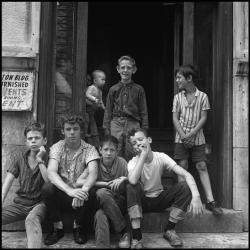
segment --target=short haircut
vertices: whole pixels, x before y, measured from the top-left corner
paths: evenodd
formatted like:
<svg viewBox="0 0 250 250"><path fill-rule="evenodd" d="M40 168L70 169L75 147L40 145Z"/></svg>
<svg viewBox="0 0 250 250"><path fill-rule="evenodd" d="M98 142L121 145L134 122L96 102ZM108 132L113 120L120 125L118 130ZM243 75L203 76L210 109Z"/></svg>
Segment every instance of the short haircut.
<svg viewBox="0 0 250 250"><path fill-rule="evenodd" d="M97 69L95 70L91 73L92 81L95 79L97 73L103 73L105 76L105 72L101 70Z"/></svg>
<svg viewBox="0 0 250 250"><path fill-rule="evenodd" d="M118 148L118 139L115 137L111 135L105 135L101 138L100 143L100 147L104 147L102 146L107 143L111 143L114 144L115 147Z"/></svg>
<svg viewBox="0 0 250 250"><path fill-rule="evenodd" d="M136 67L136 64L135 59L128 55L123 55L125 56L121 56L118 60L118 66L120 66L121 61L126 60L130 61L132 63L133 67Z"/></svg>
<svg viewBox="0 0 250 250"><path fill-rule="evenodd" d="M41 132L42 136L45 138L47 134L47 132L45 128L44 124L38 122L32 121L25 127L24 132L24 136L26 137L28 132L32 131L36 131Z"/></svg>
<svg viewBox="0 0 250 250"><path fill-rule="evenodd" d="M73 114L69 113L70 114L64 114L66 115L62 116L61 120L60 124L61 122L61 127L62 131L64 128L64 124L66 123L73 124L78 123L81 129L82 130L84 126L84 121L82 116L77 114Z"/></svg>
<svg viewBox="0 0 250 250"><path fill-rule="evenodd" d="M131 138L129 137L134 136L137 132L141 132L144 133L145 136L148 137L148 131L146 129L140 128L133 128L129 130L128 133L128 137Z"/></svg>
<svg viewBox="0 0 250 250"><path fill-rule="evenodd" d="M197 66L191 65L183 65L181 66L175 70L175 78L177 74L178 73L184 76L186 79L191 75L193 80L196 80L198 76L198 71Z"/></svg>

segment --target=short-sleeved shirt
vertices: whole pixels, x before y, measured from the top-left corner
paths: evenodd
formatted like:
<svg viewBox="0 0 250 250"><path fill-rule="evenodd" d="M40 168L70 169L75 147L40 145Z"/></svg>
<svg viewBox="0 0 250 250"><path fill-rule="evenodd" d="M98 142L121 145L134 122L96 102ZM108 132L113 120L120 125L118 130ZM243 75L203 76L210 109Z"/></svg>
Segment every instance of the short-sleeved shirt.
<svg viewBox="0 0 250 250"><path fill-rule="evenodd" d="M148 115L146 97L144 89L142 86L131 81L132 82L124 84L125 83L120 82L111 87L107 96L106 101L106 107L103 122L103 129L110 129L110 124L111 120L115 117L128 117L136 121L140 122L142 128L147 129L148 127Z"/></svg>
<svg viewBox="0 0 250 250"><path fill-rule="evenodd" d="M105 167L101 158L98 170L98 176L97 181L103 181L107 182L123 176L127 177L128 173L126 160L121 157L118 156L114 161L110 170Z"/></svg>
<svg viewBox="0 0 250 250"><path fill-rule="evenodd" d="M173 112L177 112L180 114L179 119L180 124L185 133L188 133L192 131L195 127L199 121L201 117L201 111L209 110L210 108L208 97L204 92L200 91L196 87L195 97L192 103L188 105L187 99L185 93L185 91L182 91L174 96L172 113ZM195 139L194 145L200 145L205 144L205 139L202 127L197 133ZM182 141L178 132L176 132L175 141L175 143L182 143Z"/></svg>
<svg viewBox="0 0 250 250"><path fill-rule="evenodd" d="M24 205L34 205L42 200L41 195L41 189L44 183L44 180L41 173L38 165L33 169L29 168L28 157L30 150L24 149L16 152L10 157L9 166L7 171L13 174L15 178L19 178L19 182L20 188L16 191L17 196L14 200L14 202L23 204Z"/></svg>
<svg viewBox="0 0 250 250"><path fill-rule="evenodd" d="M144 163L141 174L140 179L141 183L142 183L145 194L145 196L150 197L158 197L161 192L163 191L163 187L161 182L161 178L164 170L172 171L174 167L177 163L165 153L157 152L152 152L153 154L153 160L149 163ZM128 171L129 173L133 170L136 165L137 161L139 160L139 156L134 156L128 163Z"/></svg>
<svg viewBox="0 0 250 250"><path fill-rule="evenodd" d="M100 159L100 157L95 147L81 140L81 144L79 148L75 154L72 159L73 160L69 159L69 149L66 144L64 140L61 140L55 144L51 146L49 155L49 159L55 159L58 163L58 173L64 182L73 188L75 183L78 178L84 171L87 167L87 166L91 161Z"/></svg>

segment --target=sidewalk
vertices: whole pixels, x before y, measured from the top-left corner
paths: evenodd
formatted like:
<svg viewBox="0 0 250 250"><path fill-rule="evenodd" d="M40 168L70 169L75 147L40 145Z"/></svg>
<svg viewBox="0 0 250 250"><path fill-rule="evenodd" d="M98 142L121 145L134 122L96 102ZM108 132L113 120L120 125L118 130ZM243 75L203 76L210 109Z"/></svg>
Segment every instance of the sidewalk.
<svg viewBox="0 0 250 250"><path fill-rule="evenodd" d="M179 234L183 240L184 244L183 248L249 248L249 242L248 240L249 236L249 232L244 232L242 233L179 233ZM2 248L26 248L26 236L25 232L2 232ZM67 233L58 243L52 246L44 246L44 249L65 248L65 249L72 248L95 248L94 240L94 236L90 235L89 241L84 245L79 245L74 242L72 234ZM172 248L167 241L163 239L162 234L156 233L143 233L143 240L145 248L153 249L158 248ZM116 248L117 240L115 236L112 236L111 243L111 248Z"/></svg>

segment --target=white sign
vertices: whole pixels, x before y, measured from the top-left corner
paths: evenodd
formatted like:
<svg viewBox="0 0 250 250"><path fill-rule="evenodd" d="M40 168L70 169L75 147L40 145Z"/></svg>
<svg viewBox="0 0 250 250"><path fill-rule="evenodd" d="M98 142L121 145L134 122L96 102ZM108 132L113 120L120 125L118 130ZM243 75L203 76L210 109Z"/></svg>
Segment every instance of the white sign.
<svg viewBox="0 0 250 250"><path fill-rule="evenodd" d="M26 111L26 110L30 111L32 108L32 104L34 88L34 73L32 72L20 72L2 71L2 111Z"/></svg>

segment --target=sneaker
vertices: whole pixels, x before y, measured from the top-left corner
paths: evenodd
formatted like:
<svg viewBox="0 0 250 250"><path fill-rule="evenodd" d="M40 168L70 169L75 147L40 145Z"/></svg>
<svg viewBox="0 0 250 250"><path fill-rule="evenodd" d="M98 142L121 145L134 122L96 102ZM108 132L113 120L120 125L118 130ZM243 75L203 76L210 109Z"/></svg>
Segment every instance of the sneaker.
<svg viewBox="0 0 250 250"><path fill-rule="evenodd" d="M51 245L56 244L59 240L61 238L64 236L64 230L62 229L52 229L54 230L50 232L45 239L44 244L47 245Z"/></svg>
<svg viewBox="0 0 250 250"><path fill-rule="evenodd" d="M119 241L119 248L130 248L130 235L127 231L126 233L124 233L121 237Z"/></svg>
<svg viewBox="0 0 250 250"><path fill-rule="evenodd" d="M140 249L144 248L143 244L142 243L142 238L141 240L133 239L132 240L131 245L131 249Z"/></svg>
<svg viewBox="0 0 250 250"><path fill-rule="evenodd" d="M175 230L166 230L168 231L164 232L163 236L168 242L169 240L170 245L175 247L178 246L182 246L183 244L182 240L180 238L176 233Z"/></svg>
<svg viewBox="0 0 250 250"><path fill-rule="evenodd" d="M218 206L216 201L214 201L206 203L206 208L211 211L213 211L211 212L215 215L222 215L223 213L223 212L222 208Z"/></svg>
<svg viewBox="0 0 250 250"><path fill-rule="evenodd" d="M74 228L73 231L74 241L79 244L83 244L87 242L88 238L87 240L87 236L86 234L83 230L82 227L76 227L78 228Z"/></svg>

